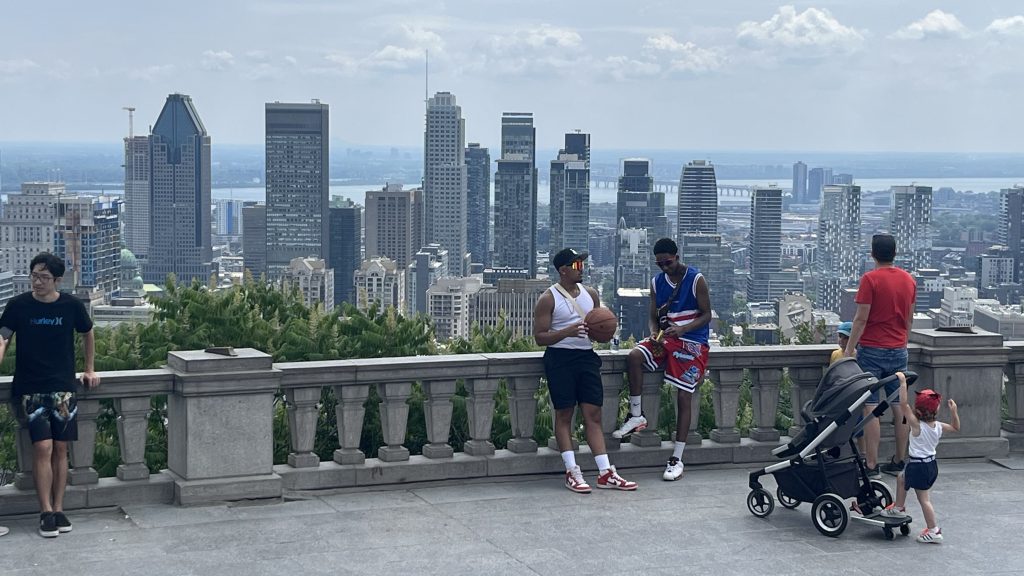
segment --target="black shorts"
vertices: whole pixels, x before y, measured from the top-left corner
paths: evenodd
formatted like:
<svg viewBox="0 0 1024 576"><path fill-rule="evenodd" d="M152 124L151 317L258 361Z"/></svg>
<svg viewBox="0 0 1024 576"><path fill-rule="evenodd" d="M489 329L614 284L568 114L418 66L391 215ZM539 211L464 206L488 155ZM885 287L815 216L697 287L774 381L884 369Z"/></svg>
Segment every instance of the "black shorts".
<svg viewBox="0 0 1024 576"><path fill-rule="evenodd" d="M77 413L77 402L74 392L48 392L22 396L21 407L27 420L27 426L32 443L50 439L63 442L74 441L78 440Z"/></svg>
<svg viewBox="0 0 1024 576"><path fill-rule="evenodd" d="M600 406L603 404L603 389L600 370L602 362L599 356L592 350L582 350L548 347L543 357L544 368L553 405L556 410L566 409L584 403Z"/></svg>
<svg viewBox="0 0 1024 576"><path fill-rule="evenodd" d="M904 488L907 490L913 489L924 490L929 490L937 479L938 471L937 461L933 459L926 461L917 460L912 458L907 461L907 463L903 473L904 477Z"/></svg>

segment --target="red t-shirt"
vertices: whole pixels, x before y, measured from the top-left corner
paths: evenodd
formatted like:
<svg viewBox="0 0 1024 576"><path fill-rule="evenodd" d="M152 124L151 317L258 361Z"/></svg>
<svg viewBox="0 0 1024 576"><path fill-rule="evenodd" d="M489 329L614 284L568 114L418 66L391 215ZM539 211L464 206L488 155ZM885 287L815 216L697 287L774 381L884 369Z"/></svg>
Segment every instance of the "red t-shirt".
<svg viewBox="0 0 1024 576"><path fill-rule="evenodd" d="M892 267L883 267L870 271L863 276L855 299L856 304L870 304L870 310L865 329L858 344L868 347L890 349L905 348L908 340L908 314L912 315L916 297L916 282L910 274L900 268Z"/></svg>

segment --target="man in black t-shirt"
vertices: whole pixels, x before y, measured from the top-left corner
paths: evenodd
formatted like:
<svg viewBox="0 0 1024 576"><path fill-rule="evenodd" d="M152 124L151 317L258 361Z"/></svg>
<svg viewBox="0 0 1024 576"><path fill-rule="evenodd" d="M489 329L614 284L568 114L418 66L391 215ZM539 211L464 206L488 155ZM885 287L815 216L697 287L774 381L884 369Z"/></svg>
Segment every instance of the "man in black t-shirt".
<svg viewBox="0 0 1024 576"><path fill-rule="evenodd" d="M64 262L59 257L43 252L30 261L32 291L10 299L0 320L0 362L6 353L7 341L14 335L17 341L12 400L25 417L33 449L33 476L41 511L39 533L45 537L55 537L60 533L71 532L72 526L63 511L63 500L68 474L67 450L69 441L77 440L77 418L75 362L75 331L83 335L85 370L81 379L86 388L98 387L100 379L94 370L94 345L93 324L83 304L76 297L56 291L65 270Z"/></svg>

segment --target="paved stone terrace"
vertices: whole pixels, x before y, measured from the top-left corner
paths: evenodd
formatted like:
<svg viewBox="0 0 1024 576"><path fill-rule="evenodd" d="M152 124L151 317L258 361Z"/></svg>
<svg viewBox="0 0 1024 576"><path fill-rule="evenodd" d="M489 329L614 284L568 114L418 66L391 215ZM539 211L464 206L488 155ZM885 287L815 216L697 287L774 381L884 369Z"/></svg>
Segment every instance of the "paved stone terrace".
<svg viewBox="0 0 1024 576"><path fill-rule="evenodd" d="M139 506L73 512L74 531L51 541L37 536L35 517L0 517L13 531L0 540L0 571L6 576L69 574L82 575L196 575L503 574L711 575L728 574L1024 574L1024 473L989 463L944 463L933 497L946 540L942 545L922 545L903 537L885 542L880 529L852 523L838 540L820 535L811 524L807 503L793 512L778 506L768 519L755 519L746 509L747 469L689 469L683 479L673 484L660 480L660 469L629 470L627 476L641 483L637 493L600 491L579 496L564 489L558 475L384 488L289 494L287 501L183 508L168 506ZM916 520L921 516L915 499L907 503ZM924 526L919 520L912 525L913 535Z"/></svg>

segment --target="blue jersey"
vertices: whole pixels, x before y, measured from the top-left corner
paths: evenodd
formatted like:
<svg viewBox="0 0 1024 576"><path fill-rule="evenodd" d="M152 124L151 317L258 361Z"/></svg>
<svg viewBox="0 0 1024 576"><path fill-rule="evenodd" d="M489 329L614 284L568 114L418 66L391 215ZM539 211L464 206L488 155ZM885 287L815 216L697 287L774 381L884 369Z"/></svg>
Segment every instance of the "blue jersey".
<svg viewBox="0 0 1024 576"><path fill-rule="evenodd" d="M667 317L669 322L675 325L684 327L698 318L701 313L697 298L696 289L697 280L703 276L698 269L692 266L687 266L680 289L676 298L668 307ZM666 273L662 272L653 278L651 288L654 295L656 307L660 307L668 301L675 287ZM683 339L703 344L708 344L709 332L708 324L693 331L684 333Z"/></svg>

